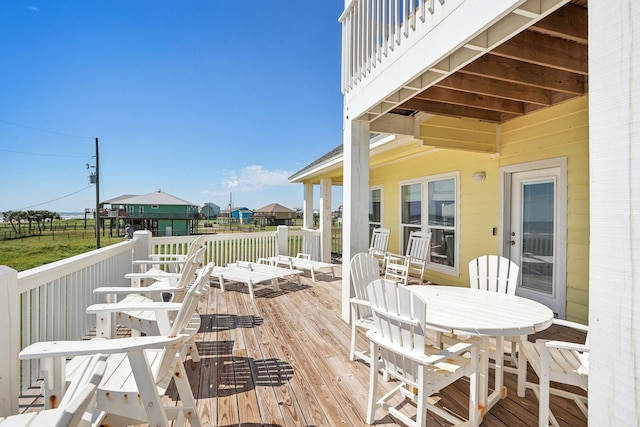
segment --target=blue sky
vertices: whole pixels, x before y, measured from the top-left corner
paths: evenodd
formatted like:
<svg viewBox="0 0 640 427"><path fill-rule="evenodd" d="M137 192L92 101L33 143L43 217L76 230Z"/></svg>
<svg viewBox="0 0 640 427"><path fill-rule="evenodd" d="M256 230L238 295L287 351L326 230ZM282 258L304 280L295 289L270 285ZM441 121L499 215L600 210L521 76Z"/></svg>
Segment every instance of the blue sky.
<svg viewBox="0 0 640 427"><path fill-rule="evenodd" d="M256 209L275 201L291 208L303 207L303 185L289 184L286 178L342 142L342 96L340 92L340 59L341 27L337 20L344 6L344 0L299 1L147 0L73 0L4 0L0 12L0 149L0 211L27 209L76 212L95 206L95 187L89 185L87 164L95 166L95 137L99 138L101 201L124 194L145 194L159 189L198 205L210 202L226 208L233 193L233 205ZM334 208L341 204L341 191L334 189Z"/></svg>

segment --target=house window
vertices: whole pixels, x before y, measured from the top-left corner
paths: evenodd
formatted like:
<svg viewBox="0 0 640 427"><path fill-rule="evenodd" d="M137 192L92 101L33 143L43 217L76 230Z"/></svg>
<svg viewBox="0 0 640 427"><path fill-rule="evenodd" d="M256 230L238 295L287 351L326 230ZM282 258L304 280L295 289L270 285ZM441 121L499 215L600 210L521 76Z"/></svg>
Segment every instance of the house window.
<svg viewBox="0 0 640 427"><path fill-rule="evenodd" d="M134 207L132 206L128 206L128 214L129 216L133 216L134 214Z"/></svg>
<svg viewBox="0 0 640 427"><path fill-rule="evenodd" d="M401 187L401 225L402 251L405 248L411 231L425 229L431 231L431 250L427 268L451 274L458 274L457 246L459 207L458 173L426 177L415 181L403 183Z"/></svg>
<svg viewBox="0 0 640 427"><path fill-rule="evenodd" d="M159 209L159 205L151 205L151 209Z"/></svg>
<svg viewBox="0 0 640 427"><path fill-rule="evenodd" d="M371 236L373 229L377 228L382 227L382 187L376 187L369 190L369 236Z"/></svg>
<svg viewBox="0 0 640 427"><path fill-rule="evenodd" d="M140 216L144 216L144 206L140 206L139 209L139 214Z"/></svg>
<svg viewBox="0 0 640 427"><path fill-rule="evenodd" d="M415 183L409 183L401 186L401 220L400 229L401 243L400 247L403 255L407 244L409 236L412 231L419 231L422 227L422 182L417 182Z"/></svg>

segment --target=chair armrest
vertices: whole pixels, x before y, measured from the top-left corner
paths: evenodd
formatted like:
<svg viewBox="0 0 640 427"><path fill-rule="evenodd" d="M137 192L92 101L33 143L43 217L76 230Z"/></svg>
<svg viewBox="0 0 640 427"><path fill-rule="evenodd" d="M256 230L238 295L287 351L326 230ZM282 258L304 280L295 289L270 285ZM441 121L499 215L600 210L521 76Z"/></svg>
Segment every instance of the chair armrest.
<svg viewBox="0 0 640 427"><path fill-rule="evenodd" d="M558 319L554 318L552 322L557 325L563 326L582 331L587 332L589 332L589 328L588 325L586 325L574 322L561 319Z"/></svg>
<svg viewBox="0 0 640 427"><path fill-rule="evenodd" d="M94 289L93 293L96 294L118 295L129 294L147 294L168 293L181 292L185 290L184 288L179 288L172 286L169 285L165 286L161 286L155 287L151 286L145 287L102 287Z"/></svg>
<svg viewBox="0 0 640 427"><path fill-rule="evenodd" d="M311 255L309 254L302 253L298 253L296 256L296 258L307 259L307 260L311 260Z"/></svg>
<svg viewBox="0 0 640 427"><path fill-rule="evenodd" d="M552 348L568 350L576 351L581 352L589 352L589 348L587 345L567 342L561 341L554 341L538 340L539 344L544 346L548 348Z"/></svg>
<svg viewBox="0 0 640 427"><path fill-rule="evenodd" d="M50 358L63 357L70 357L82 355L92 355L97 353L112 354L123 353L148 349L160 349L178 343L188 337L183 335L173 336L174 337L164 336L128 337L116 339L97 339L77 341L56 341L38 342L25 347L19 354L19 359L23 360L28 359Z"/></svg>
<svg viewBox="0 0 640 427"><path fill-rule="evenodd" d="M132 265L181 265L185 263L185 260L134 260L133 262L132 260Z"/></svg>
<svg viewBox="0 0 640 427"><path fill-rule="evenodd" d="M407 261L408 257L403 255L386 252L385 254L385 258L387 262L390 262L396 264L405 264Z"/></svg>
<svg viewBox="0 0 640 427"><path fill-rule="evenodd" d="M363 300L355 298L351 298L349 301L352 305L356 304L357 305L366 306L370 307L371 306L370 301L366 300Z"/></svg>
<svg viewBox="0 0 640 427"><path fill-rule="evenodd" d="M423 353L409 351L405 348L401 346L380 338L379 335L375 329L371 329L367 334L368 338L373 342L378 345L419 363L429 365L435 365L439 363L447 363L452 356L461 355L479 346L480 339L478 338L471 339L468 341L460 342L437 353L432 355L428 355Z"/></svg>
<svg viewBox="0 0 640 427"><path fill-rule="evenodd" d="M150 278L159 280L166 279L178 279L181 277L181 273L171 273L167 272L163 273L157 272L147 272L147 273L144 272L140 273L131 273L125 274L125 279L141 279Z"/></svg>
<svg viewBox="0 0 640 427"><path fill-rule="evenodd" d="M185 261L187 256L184 254L152 254L148 256L151 260L170 259L180 262L181 261Z"/></svg>
<svg viewBox="0 0 640 427"><path fill-rule="evenodd" d="M182 307L182 303L158 302L148 301L147 302L121 303L93 304L86 309L86 314L95 314L103 312L116 312L139 311L147 311L160 312L177 311Z"/></svg>

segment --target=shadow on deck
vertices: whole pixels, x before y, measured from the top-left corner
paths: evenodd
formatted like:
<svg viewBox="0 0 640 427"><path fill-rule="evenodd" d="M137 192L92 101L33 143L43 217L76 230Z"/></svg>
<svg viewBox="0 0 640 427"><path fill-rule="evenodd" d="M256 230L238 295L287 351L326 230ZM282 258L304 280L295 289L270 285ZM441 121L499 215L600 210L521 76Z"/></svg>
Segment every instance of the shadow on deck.
<svg viewBox="0 0 640 427"><path fill-rule="evenodd" d="M323 274L317 274L317 284L303 276L301 285L294 283L281 284L279 293L267 288L260 289L252 301L244 286L228 286L224 293L214 284L198 309L203 319L197 345L202 359L197 364L188 359L185 364L203 426L279 427L300 426L365 426L364 415L368 390L369 365L348 360L350 328L340 317L341 269L336 267L337 279ZM508 395L485 416L482 426L491 427L537 426L538 401L530 389L524 399L516 395L516 375L504 374ZM563 426L586 426L587 422L575 405L565 399L551 396L552 410ZM443 391L438 397L443 405L464 414L468 397L468 384L461 380ZM529 339L552 337L564 340L578 340L583 337L569 335L564 328L555 326ZM402 425L379 409L376 419L376 426L391 426ZM33 396L21 400L22 408L38 409L38 389L33 389ZM428 426L443 426L450 425L437 416L429 416ZM366 337L361 333L359 346L366 345ZM528 380L537 381L531 369ZM390 388L392 384L383 382L382 387Z"/></svg>

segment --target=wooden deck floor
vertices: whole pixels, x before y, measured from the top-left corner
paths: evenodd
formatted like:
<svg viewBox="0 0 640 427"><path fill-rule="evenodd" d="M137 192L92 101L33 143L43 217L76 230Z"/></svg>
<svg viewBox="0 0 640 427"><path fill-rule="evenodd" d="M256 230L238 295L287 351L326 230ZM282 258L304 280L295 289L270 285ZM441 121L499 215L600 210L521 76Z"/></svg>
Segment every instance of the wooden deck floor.
<svg viewBox="0 0 640 427"><path fill-rule="evenodd" d="M202 326L198 342L201 361L197 364L188 359L186 366L190 382L198 403L199 412L204 426L278 427L301 426L365 426L364 416L368 387L368 365L348 359L350 328L340 317L341 278L317 273L318 283L312 283L309 277L303 277L301 286L294 282L281 285L281 292L275 292L268 288L258 289L254 300L250 299L246 286L228 284L224 293L214 285L201 304ZM527 390L526 398L517 397L515 375L505 374L508 396L489 411L481 425L488 427L537 426L538 402L531 390ZM564 399L551 396L552 410L563 426L586 426L587 422L575 405ZM441 403L464 415L469 384L461 380L444 390L439 396ZM402 426L378 409L376 426ZM545 331L545 337L553 336L558 339L581 339L569 336L561 327ZM428 421L429 426L451 425L433 415ZM361 345L366 344L365 337L360 335ZM530 379L536 381L535 375L530 371ZM383 388L392 386L383 382ZM336 268L339 277L341 268Z"/></svg>
<svg viewBox="0 0 640 427"><path fill-rule="evenodd" d="M255 300L251 300L245 286L231 284L223 294L216 286L212 288L202 306L203 326L199 347L202 358L200 363L186 362L191 384L198 400L201 418L205 425L218 426L363 426L368 388L368 365L348 360L350 328L340 317L341 279L320 274L315 284L307 277L302 278L302 286L295 283L283 284L278 294L267 287L257 291ZM509 395L487 414L482 426L537 426L537 400L529 389L526 398L517 397L515 375L505 374ZM552 397L552 411L566 426L587 426L586 420L573 404L565 399ZM462 383L448 387L441 397L443 402L453 408L466 408L468 384ZM398 426L393 419L378 410L376 425ZM450 425L437 417L432 417L427 425ZM565 332L557 328L546 332L557 337ZM365 336L360 335L361 344L366 345ZM561 335L563 339L581 338Z"/></svg>

